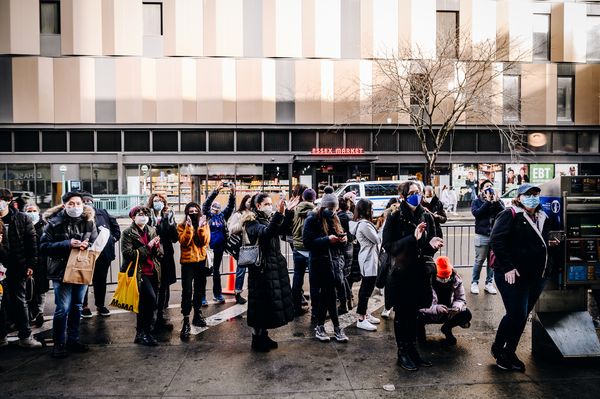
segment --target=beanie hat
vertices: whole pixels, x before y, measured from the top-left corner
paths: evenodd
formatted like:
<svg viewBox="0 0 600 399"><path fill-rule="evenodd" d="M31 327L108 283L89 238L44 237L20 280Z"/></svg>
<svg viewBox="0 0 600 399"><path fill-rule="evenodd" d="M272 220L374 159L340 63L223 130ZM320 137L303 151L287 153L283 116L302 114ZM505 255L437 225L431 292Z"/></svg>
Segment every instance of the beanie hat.
<svg viewBox="0 0 600 399"><path fill-rule="evenodd" d="M311 201L315 200L316 196L316 192L312 189L309 188L304 191L302 195L303 199L307 201Z"/></svg>
<svg viewBox="0 0 600 399"><path fill-rule="evenodd" d="M146 213L149 214L150 212L148 208L144 206L135 206L129 213L129 217L133 219L138 210L142 210Z"/></svg>
<svg viewBox="0 0 600 399"><path fill-rule="evenodd" d="M197 208L199 211L200 214L201 212L201 208L199 204L195 202L190 202L185 206L184 213L185 215L189 215L189 209L193 207Z"/></svg>
<svg viewBox="0 0 600 399"><path fill-rule="evenodd" d="M80 191L71 191L66 193L62 196L62 201L65 205L71 198L76 197L80 197L83 201L83 197Z"/></svg>
<svg viewBox="0 0 600 399"><path fill-rule="evenodd" d="M450 277L453 269L451 264L449 258L445 256L441 256L436 260L437 272L437 277L444 278L444 279Z"/></svg>
<svg viewBox="0 0 600 399"><path fill-rule="evenodd" d="M89 200L93 200L93 195L90 193L86 191L81 191L81 194L84 201Z"/></svg>
<svg viewBox="0 0 600 399"><path fill-rule="evenodd" d="M335 194L333 194L334 189L330 186L326 186L324 189L324 194L322 198L321 205L324 208L334 207L338 207L339 204L338 199Z"/></svg>
<svg viewBox="0 0 600 399"><path fill-rule="evenodd" d="M347 193L342 197L345 198L349 199L353 202L356 202L356 197L357 197L355 192L351 191Z"/></svg>

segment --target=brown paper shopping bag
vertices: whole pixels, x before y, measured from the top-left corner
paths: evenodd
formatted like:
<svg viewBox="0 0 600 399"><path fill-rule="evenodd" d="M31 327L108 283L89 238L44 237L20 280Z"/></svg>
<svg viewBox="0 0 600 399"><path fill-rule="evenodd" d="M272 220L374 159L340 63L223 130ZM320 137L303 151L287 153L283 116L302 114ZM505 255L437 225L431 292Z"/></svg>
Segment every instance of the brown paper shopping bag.
<svg viewBox="0 0 600 399"><path fill-rule="evenodd" d="M96 260L102 252L87 250L81 250L73 248L70 253L63 279L64 283L80 284L85 285L90 285L92 282L93 273Z"/></svg>

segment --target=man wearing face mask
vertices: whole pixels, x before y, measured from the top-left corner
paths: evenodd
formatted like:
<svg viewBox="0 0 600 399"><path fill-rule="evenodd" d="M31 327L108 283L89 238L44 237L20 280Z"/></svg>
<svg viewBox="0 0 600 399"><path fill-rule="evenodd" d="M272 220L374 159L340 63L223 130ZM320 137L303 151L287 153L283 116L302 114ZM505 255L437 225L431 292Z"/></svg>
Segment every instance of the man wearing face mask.
<svg viewBox="0 0 600 399"><path fill-rule="evenodd" d="M46 298L46 294L49 289L49 282L46 276L46 272L47 258L39 253L37 267L33 270L34 288L34 292L32 298L28 303L31 324L35 323L36 328L42 327L44 320L44 309ZM36 238L38 243L40 242L46 223L40 216L40 211L37 205L33 204L26 204L23 211L29 216L33 223L36 234Z"/></svg>
<svg viewBox="0 0 600 399"><path fill-rule="evenodd" d="M472 213L476 220L475 227L475 263L473 267L471 289L471 293L478 294L479 290L478 284L483 264L487 260L485 291L491 294L496 294L497 292L493 284L493 273L489 261L489 244L490 236L496 216L505 209L502 201L498 201L498 194L493 188L492 183L488 178L480 183L480 193L477 199L472 202Z"/></svg>
<svg viewBox="0 0 600 399"><path fill-rule="evenodd" d="M220 303L226 302L222 295L222 290L220 276L220 270L223 254L225 250L228 235L227 228L227 222L233 212L235 205L235 198L236 188L233 183L229 183L230 194L227 207L222 212L220 203L214 201L223 188L223 182L220 182L217 188L211 192L202 207L202 212L206 217L211 233L210 247L214 252L213 277L213 292L214 300ZM205 300L203 300L203 306L205 306Z"/></svg>
<svg viewBox="0 0 600 399"><path fill-rule="evenodd" d="M119 225L115 218L109 215L107 211L103 209L94 208L93 197L89 192L82 191L84 204L94 209L95 213L95 220L97 228L101 226L107 229L110 233L110 237L103 251L96 261L93 276L94 297L97 314L104 317L110 316L110 311L105 307L106 285L106 281L111 262L115 259L114 245L120 239L121 233ZM86 291L84 298L82 313L82 318L92 318L92 313L88 306L88 295Z"/></svg>
<svg viewBox="0 0 600 399"><path fill-rule="evenodd" d="M26 281L30 278L37 266L38 258L38 251L37 240L33 223L29 217L12 206L12 191L3 187L0 191L0 216L4 225L4 229L2 244L7 251L9 261L4 264L6 268L5 294L10 300L12 313L14 314L15 324L18 330L19 346L26 348L41 348L41 343L34 339L31 333L26 297ZM5 321L7 300L3 300L0 312L0 346L7 344L7 334Z"/></svg>
<svg viewBox="0 0 600 399"><path fill-rule="evenodd" d="M87 289L87 285L64 283L63 279L67 263L71 250L75 248L84 250L95 241L97 234L94 218L95 213L93 208L83 204L83 195L75 190L62 195L63 204L54 207L45 212L43 216L48 223L44 230L40 243L40 253L48 257L47 268L47 278L53 282L56 305L53 322L53 340L54 344L53 357L67 357L67 351L82 352L89 350L87 345L79 342L79 328L83 299ZM65 330L68 326L68 336L65 340Z"/></svg>
<svg viewBox="0 0 600 399"><path fill-rule="evenodd" d="M443 238L441 225L447 222L447 216L443 204L435 194L433 186L425 186L424 190L424 194L421 205L425 208L424 209L431 213L434 218L435 224L436 226L437 236Z"/></svg>

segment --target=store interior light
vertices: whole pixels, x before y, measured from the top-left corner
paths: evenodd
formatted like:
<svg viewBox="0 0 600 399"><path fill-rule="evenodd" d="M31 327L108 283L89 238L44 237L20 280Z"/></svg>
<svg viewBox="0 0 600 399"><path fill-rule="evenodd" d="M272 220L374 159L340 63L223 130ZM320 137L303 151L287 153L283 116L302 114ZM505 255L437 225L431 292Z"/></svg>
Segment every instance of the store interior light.
<svg viewBox="0 0 600 399"><path fill-rule="evenodd" d="M537 147L541 147L547 144L547 138L545 134L543 133L533 133L528 136L528 142L530 146Z"/></svg>

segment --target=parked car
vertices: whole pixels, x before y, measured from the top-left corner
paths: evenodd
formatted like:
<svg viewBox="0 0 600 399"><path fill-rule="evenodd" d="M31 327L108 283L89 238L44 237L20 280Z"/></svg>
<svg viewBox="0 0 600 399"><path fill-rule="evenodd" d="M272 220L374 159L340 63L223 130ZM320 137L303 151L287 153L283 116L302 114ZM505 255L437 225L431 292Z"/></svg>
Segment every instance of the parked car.
<svg viewBox="0 0 600 399"><path fill-rule="evenodd" d="M516 197L517 193L517 188L512 188L501 196L500 195L500 199L503 203L505 207L510 205L512 204L512 200Z"/></svg>

